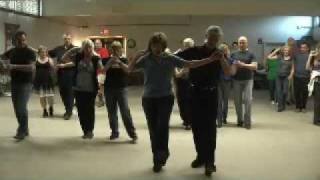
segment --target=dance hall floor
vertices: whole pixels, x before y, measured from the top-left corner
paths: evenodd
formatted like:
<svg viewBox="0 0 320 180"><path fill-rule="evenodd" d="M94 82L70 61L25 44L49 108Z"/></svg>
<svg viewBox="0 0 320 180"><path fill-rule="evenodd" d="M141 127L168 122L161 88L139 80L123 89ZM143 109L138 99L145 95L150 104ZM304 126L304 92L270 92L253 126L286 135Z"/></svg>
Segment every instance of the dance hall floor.
<svg viewBox="0 0 320 180"><path fill-rule="evenodd" d="M16 142L13 138L17 124L14 116L10 97L0 97L0 180L139 180L143 179L150 180L195 180L208 179L203 174L203 169L190 169L190 163L195 157L194 148L191 131L183 130L176 105L171 118L170 141L170 147L171 155L163 172L157 175L152 172L152 162L150 145L147 127L141 105L141 88L134 87L129 90L129 102L139 138L138 144L130 144L128 136L125 132L121 120L119 124L121 125L120 139L112 142L107 139L110 133L105 107L98 108L96 114L95 138L91 140L83 140L79 137L82 135L77 116L73 116L72 120L65 121L58 117L51 119L42 119L38 97L34 94L30 103L30 129L31 137L22 142ZM253 106L253 125L252 130L240 129L235 126L235 110L232 101L229 106L229 119L230 125L218 130L218 138L216 156L217 173L213 174L212 179L219 180L320 180L320 127L312 126L312 113L309 107L308 113L296 113L290 107L287 111L280 113L275 112L275 107L270 104L265 91L255 91ZM57 101L55 106L57 115L61 115L64 109L57 95Z"/></svg>

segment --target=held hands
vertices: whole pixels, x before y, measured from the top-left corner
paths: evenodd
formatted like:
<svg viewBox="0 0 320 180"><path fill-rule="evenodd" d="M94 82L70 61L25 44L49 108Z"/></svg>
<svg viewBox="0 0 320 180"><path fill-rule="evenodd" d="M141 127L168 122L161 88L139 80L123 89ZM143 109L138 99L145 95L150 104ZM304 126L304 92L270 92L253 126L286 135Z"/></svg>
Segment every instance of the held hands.
<svg viewBox="0 0 320 180"><path fill-rule="evenodd" d="M312 56L313 57L318 55L320 53L316 50L314 50L310 52L310 56Z"/></svg>
<svg viewBox="0 0 320 180"><path fill-rule="evenodd" d="M134 59L136 61L143 57L145 57L151 54L150 53L150 52L146 50L140 50L142 51L138 51Z"/></svg>
<svg viewBox="0 0 320 180"><path fill-rule="evenodd" d="M0 72L3 73L7 72L11 70L11 68L10 64L6 65L7 64L0 64Z"/></svg>
<svg viewBox="0 0 320 180"><path fill-rule="evenodd" d="M210 57L209 58L212 62L216 61L220 61L223 60L224 57L223 52L219 51L212 53Z"/></svg>
<svg viewBox="0 0 320 180"><path fill-rule="evenodd" d="M112 57L111 58L110 64L111 63L113 65L120 65L122 62L121 61L118 57L114 56Z"/></svg>
<svg viewBox="0 0 320 180"><path fill-rule="evenodd" d="M103 95L103 85L101 84L99 84L98 93L99 95Z"/></svg>
<svg viewBox="0 0 320 180"><path fill-rule="evenodd" d="M245 62L244 64L243 62L239 60L235 60L234 64L238 67L241 68L245 66Z"/></svg>
<svg viewBox="0 0 320 180"><path fill-rule="evenodd" d="M4 68L6 71L10 71L14 69L16 69L17 66L14 64L8 64L4 66Z"/></svg>
<svg viewBox="0 0 320 180"><path fill-rule="evenodd" d="M65 68L65 64L57 64L56 67L57 69L61 69Z"/></svg>

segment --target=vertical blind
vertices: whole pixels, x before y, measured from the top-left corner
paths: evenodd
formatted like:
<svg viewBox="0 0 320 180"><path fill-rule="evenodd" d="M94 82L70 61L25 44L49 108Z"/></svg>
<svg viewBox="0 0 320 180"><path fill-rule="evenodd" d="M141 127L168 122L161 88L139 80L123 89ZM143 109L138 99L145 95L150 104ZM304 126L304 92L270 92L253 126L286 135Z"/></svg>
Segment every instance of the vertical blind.
<svg viewBox="0 0 320 180"><path fill-rule="evenodd" d="M42 14L42 1L40 0L0 0L0 9L10 11L27 15L41 16Z"/></svg>

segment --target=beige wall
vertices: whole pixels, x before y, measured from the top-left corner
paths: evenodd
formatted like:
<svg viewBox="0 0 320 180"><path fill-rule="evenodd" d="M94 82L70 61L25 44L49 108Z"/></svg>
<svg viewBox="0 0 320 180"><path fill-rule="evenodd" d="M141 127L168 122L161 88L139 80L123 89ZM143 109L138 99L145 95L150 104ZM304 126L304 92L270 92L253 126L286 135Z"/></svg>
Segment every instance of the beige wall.
<svg viewBox="0 0 320 180"><path fill-rule="evenodd" d="M4 23L20 24L20 29L26 31L28 35L28 43L32 46L36 48L40 45L44 45L50 47L57 45L62 43L62 36L63 32L67 31L71 31L75 28L56 23L50 22L48 20L31 17L17 15L10 13L0 11L0 53L4 52L5 46L5 32Z"/></svg>
<svg viewBox="0 0 320 180"><path fill-rule="evenodd" d="M49 16L71 16L89 14L93 16L114 15L192 15L320 15L319 6L320 8L320 1L316 0L237 0L43 0L44 10L44 15Z"/></svg>
<svg viewBox="0 0 320 180"><path fill-rule="evenodd" d="M205 30L209 25L214 24L222 26L225 34L224 41L231 42L235 40L242 35L248 36L250 43L250 49L254 51L259 59L262 59L263 53L263 47L257 43L258 38L262 38L266 42L285 42L289 36L299 39L303 36L308 35L310 30L309 28L304 28L298 29L297 26L311 26L311 17L290 17L286 16L276 17L238 16L200 16L192 17L188 23L181 23L181 18L176 18L173 16L170 21L172 25L160 25L164 21L156 18L153 21L154 24L138 24L134 25L130 23L132 21L128 16L127 23L132 25L125 25L126 23L123 19L121 22L121 27L114 24L111 26L106 26L110 31L110 35L124 35L137 41L137 47L134 49L129 49L128 52L129 55L138 50L146 47L149 38L152 33L156 31L162 31L166 33L169 39L169 48L174 51L180 47L180 42L183 38L188 37L194 38L197 44L203 44ZM80 28L76 29L74 32L76 40L84 38L88 35L94 35L99 34L103 27L89 26L89 28L80 30ZM174 24L175 20L177 20L175 26ZM160 21L159 25L156 24Z"/></svg>
<svg viewBox="0 0 320 180"><path fill-rule="evenodd" d="M110 31L110 35L124 35L128 38L134 38L137 42L137 48L128 50L129 56L139 49L144 49L151 34L156 31L163 31L168 35L170 48L173 52L180 47L180 42L183 38L188 37L194 38L197 45L202 44L204 37L204 32L208 25L215 24L223 27L225 34L224 41L231 42L237 39L238 36L243 35L248 36L250 43L250 49L256 53L258 59L262 59L263 53L263 47L257 44L257 39L260 38L267 42L284 42L290 36L299 39L303 36L309 34L310 29L307 28L297 29L297 26L308 26L309 17L295 17L281 16L277 17L243 16L196 16L186 20L181 19L181 17L172 16L171 18L161 18L160 16L156 18L150 18L142 23L135 22L133 17L124 17L119 21L123 25L117 25L115 21L111 26L106 26ZM29 36L29 41L30 45L37 47L41 44L49 47L53 47L62 43L61 36L63 32L71 32L74 37L75 44L80 45L81 40L90 35L98 35L104 26L98 26L90 25L89 28L84 29L72 26L65 25L43 18L38 18L26 17L0 12L0 53L4 50L4 22L19 24L21 25L21 29L26 31ZM167 22L170 22L170 25L163 25Z"/></svg>

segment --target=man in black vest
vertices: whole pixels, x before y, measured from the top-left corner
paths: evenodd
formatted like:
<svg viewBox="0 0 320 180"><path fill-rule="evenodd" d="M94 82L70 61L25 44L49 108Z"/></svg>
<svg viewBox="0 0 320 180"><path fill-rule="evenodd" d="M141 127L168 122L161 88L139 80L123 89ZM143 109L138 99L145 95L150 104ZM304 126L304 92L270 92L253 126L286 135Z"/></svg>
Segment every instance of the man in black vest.
<svg viewBox="0 0 320 180"><path fill-rule="evenodd" d="M216 138L216 123L218 104L217 88L221 72L223 70L225 74L231 74L232 69L221 51L220 55L221 59L200 67L192 69L190 69L189 78L191 85L191 117L192 129L197 156L195 160L191 164L192 168L197 168L205 165L205 174L210 177L212 173L216 171L215 160ZM210 26L206 32L206 41L204 45L192 47L176 54L186 60L209 58L212 53L220 50L216 49L223 34L222 29L218 26Z"/></svg>
<svg viewBox="0 0 320 180"><path fill-rule="evenodd" d="M66 62L62 61L62 56L69 50L75 47L72 43L72 36L69 34L64 34L63 37L64 41L64 45L59 46L49 51L49 56L57 59L57 66L56 66L58 70L57 72L58 84L61 98L65 107L65 111L63 118L68 121L71 117L74 103L74 96L72 86L72 80L74 73L74 68L65 66Z"/></svg>

